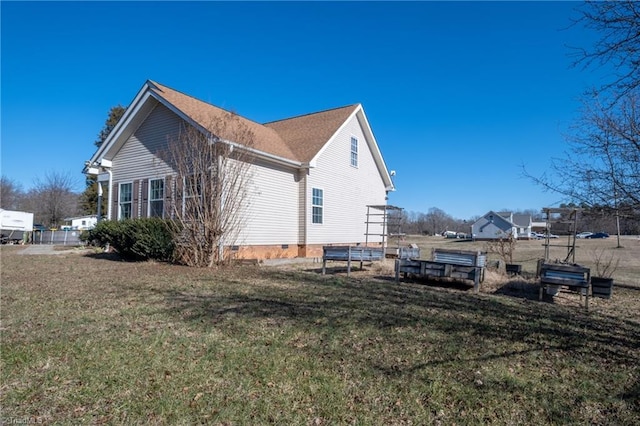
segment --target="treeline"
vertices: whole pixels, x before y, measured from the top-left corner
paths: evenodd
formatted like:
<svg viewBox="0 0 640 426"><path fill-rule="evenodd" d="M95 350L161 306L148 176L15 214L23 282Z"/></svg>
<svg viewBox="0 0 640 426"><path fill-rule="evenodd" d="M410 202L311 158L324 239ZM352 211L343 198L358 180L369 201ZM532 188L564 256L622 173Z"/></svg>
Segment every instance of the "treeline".
<svg viewBox="0 0 640 426"><path fill-rule="evenodd" d="M629 205L620 205L617 209L606 206L602 206L584 207L579 217L578 226L578 232L584 231L597 232L606 232L612 235L617 233L617 223L619 222L621 235L640 235L640 210L636 209Z"/></svg>
<svg viewBox="0 0 640 426"><path fill-rule="evenodd" d="M578 216L577 231L606 232L613 235L617 233L617 223L620 222L620 234L625 235L640 235L640 212L629 206L621 206L617 209L603 206L579 206L572 204L563 204L559 207L568 208L581 208ZM438 208L432 208L425 212L403 211L399 213L402 231L407 234L434 235L449 231L464 233L470 233L471 225L481 216L475 216L466 220L455 218ZM535 222L545 222L546 218L541 210L528 209L526 210L514 210L513 213L530 215ZM570 232L567 224L553 224L551 232L563 234Z"/></svg>
<svg viewBox="0 0 640 426"><path fill-rule="evenodd" d="M37 180L32 188L27 191L23 190L21 186L5 176L0 177L0 207L4 209L30 212L34 213L34 223L41 224L48 227L58 226L64 224L64 218L78 216L83 214L79 201L81 195L73 191L74 183L73 178L67 174L50 172L42 179Z"/></svg>
<svg viewBox="0 0 640 426"><path fill-rule="evenodd" d="M407 234L411 234L432 235L441 234L446 231L450 231L469 234L471 230L471 225L481 216L477 215L467 219L459 219L452 216L439 208L433 207L426 212L402 211L401 214L402 231ZM513 213L520 214L528 214L532 216L535 221L543 221L542 213L539 211L531 210L523 210L513 211Z"/></svg>

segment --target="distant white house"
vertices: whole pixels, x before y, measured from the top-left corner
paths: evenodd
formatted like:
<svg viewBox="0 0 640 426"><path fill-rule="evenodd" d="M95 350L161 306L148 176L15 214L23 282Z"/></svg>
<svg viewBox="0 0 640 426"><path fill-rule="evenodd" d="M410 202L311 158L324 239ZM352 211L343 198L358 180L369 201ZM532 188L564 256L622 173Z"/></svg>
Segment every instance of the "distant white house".
<svg viewBox="0 0 640 426"><path fill-rule="evenodd" d="M511 212L498 212L490 211L476 221L472 225L472 232L475 239L485 240L502 239L506 238L511 235L518 239L531 239L536 237L533 234L535 225L539 222L533 222L531 215L525 214L515 214Z"/></svg>
<svg viewBox="0 0 640 426"><path fill-rule="evenodd" d="M527 214L515 214L511 212L500 212L499 214L506 219L507 219L515 226L516 230L516 235L515 233L517 239L528 239L532 238L533 227L533 223L531 215Z"/></svg>
<svg viewBox="0 0 640 426"><path fill-rule="evenodd" d="M65 218L65 225L60 229L79 230L87 230L92 229L96 226L97 222L97 216L93 215L88 216Z"/></svg>

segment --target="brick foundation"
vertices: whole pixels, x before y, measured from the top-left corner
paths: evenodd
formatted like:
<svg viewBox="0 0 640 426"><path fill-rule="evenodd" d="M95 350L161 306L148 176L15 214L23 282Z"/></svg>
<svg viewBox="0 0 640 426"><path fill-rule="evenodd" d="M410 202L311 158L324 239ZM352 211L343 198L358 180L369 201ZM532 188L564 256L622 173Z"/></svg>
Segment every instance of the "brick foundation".
<svg viewBox="0 0 640 426"><path fill-rule="evenodd" d="M304 245L300 244L278 245L265 245L243 246L228 248L231 252L234 259L255 259L259 260L274 259L297 258L322 258L323 254L323 247L326 245L355 245L363 243L342 243L338 244L316 244ZM374 243L369 245L375 247L379 247L381 243Z"/></svg>

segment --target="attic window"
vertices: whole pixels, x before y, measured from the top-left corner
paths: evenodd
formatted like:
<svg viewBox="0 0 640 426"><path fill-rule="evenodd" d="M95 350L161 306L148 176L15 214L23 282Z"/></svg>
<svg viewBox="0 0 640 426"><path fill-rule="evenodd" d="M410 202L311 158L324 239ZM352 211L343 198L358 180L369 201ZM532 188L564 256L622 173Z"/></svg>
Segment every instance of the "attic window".
<svg viewBox="0 0 640 426"><path fill-rule="evenodd" d="M356 167L358 167L358 139L354 137L351 137L351 166Z"/></svg>

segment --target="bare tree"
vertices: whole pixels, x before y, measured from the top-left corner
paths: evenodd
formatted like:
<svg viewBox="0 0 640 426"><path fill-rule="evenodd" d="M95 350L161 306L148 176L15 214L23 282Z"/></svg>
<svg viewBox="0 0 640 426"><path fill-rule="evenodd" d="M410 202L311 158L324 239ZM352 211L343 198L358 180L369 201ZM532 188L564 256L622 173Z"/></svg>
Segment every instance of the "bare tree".
<svg viewBox="0 0 640 426"><path fill-rule="evenodd" d="M0 176L0 207L10 210L19 210L24 194L21 186L14 181L5 176Z"/></svg>
<svg viewBox="0 0 640 426"><path fill-rule="evenodd" d="M167 152L159 154L170 166L174 172L175 193L170 215L180 233L177 237L177 259L190 266L209 267L229 260L231 253L229 246L236 244L243 227L249 203L252 163L251 147L254 139L253 133L240 117L232 113L224 112L219 116L211 119L205 131L185 124L177 137L169 141Z"/></svg>
<svg viewBox="0 0 640 426"><path fill-rule="evenodd" d="M431 207L425 217L425 221L427 225L428 232L432 235L434 235L443 231L449 229L453 226L454 219L444 211L435 207Z"/></svg>
<svg viewBox="0 0 640 426"><path fill-rule="evenodd" d="M632 0L622 1L587 1L578 9L579 17L574 24L581 25L599 34L600 38L595 45L589 48L580 47L574 48L575 65L582 66L586 69L606 65L611 65L613 70L611 79L598 89L598 92L610 92L612 99L617 100L622 96L640 87L640 62L639 58L640 46L640 3Z"/></svg>
<svg viewBox="0 0 640 426"><path fill-rule="evenodd" d="M66 217L72 216L78 213L78 194L73 192L74 180L70 174L52 171L46 173L43 179L37 179L33 189L28 192L26 202L31 205L29 211L33 211L35 215L35 220L49 226L56 226L61 224Z"/></svg>
<svg viewBox="0 0 640 426"><path fill-rule="evenodd" d="M538 184L547 189L563 195L568 199L588 207L601 206L616 209L621 205L640 207L640 106L638 93L630 92L611 108L598 103L586 104L581 118L573 128L573 133L566 138L570 148L564 157L552 159L550 174L539 176L530 175L523 167L524 174Z"/></svg>
<svg viewBox="0 0 640 426"><path fill-rule="evenodd" d="M640 211L640 109L640 2L626 1L588 1L579 9L580 17L574 22L598 33L601 38L590 48L575 48L575 65L582 65L585 69L608 65L612 70L610 77L600 87L593 89L585 99L581 117L571 129L572 134L567 137L569 149L564 158L553 159L550 173L539 176L531 176L523 166L524 174L542 187L563 195L570 201L576 202L594 212L600 211L613 213L619 238L622 219L636 217ZM636 229L632 222L627 228Z"/></svg>

